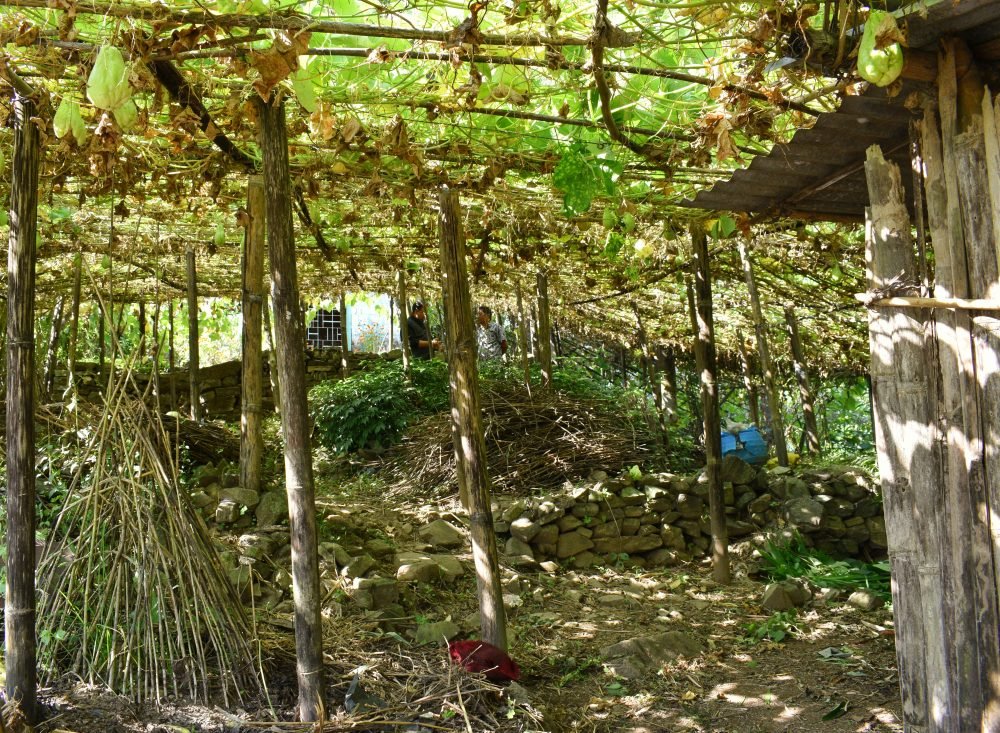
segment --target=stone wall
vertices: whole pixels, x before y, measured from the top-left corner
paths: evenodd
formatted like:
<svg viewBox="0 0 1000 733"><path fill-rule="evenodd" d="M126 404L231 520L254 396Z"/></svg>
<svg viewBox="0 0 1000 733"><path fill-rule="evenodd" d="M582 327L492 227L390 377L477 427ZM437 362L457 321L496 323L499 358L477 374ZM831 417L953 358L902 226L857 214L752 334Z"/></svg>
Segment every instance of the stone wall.
<svg viewBox="0 0 1000 733"><path fill-rule="evenodd" d="M200 368L201 399L207 419L238 420L240 415L242 365L238 360ZM190 403L189 375L186 369L159 374L160 405L163 411L177 410L186 413ZM341 350L317 350L307 349L305 353L307 388L324 381L341 377ZM109 374L107 365L102 372L97 363L82 362L77 365L77 385L80 398L87 400L96 400L107 387ZM399 350L382 354L348 353L348 370L354 371L365 361L373 359L399 359ZM265 353L263 367L264 408L271 411L274 407L270 382L270 372ZM134 378L139 391L144 393L151 378L150 373L136 372ZM57 395L65 385L66 373L57 373Z"/></svg>
<svg viewBox="0 0 1000 733"><path fill-rule="evenodd" d="M588 483L543 497L496 500L494 510L496 528L508 559L517 558L528 564L552 559L565 566L582 569L597 564L618 563L638 567L664 566L706 555L710 547L707 488L704 473L686 477L663 472L633 477L610 478L598 471ZM732 540L768 528L796 528L810 544L835 556L884 557L887 544L880 497L873 482L860 470L847 466L795 471L787 468L755 469L736 457L726 457L723 462L723 478L729 534Z"/></svg>

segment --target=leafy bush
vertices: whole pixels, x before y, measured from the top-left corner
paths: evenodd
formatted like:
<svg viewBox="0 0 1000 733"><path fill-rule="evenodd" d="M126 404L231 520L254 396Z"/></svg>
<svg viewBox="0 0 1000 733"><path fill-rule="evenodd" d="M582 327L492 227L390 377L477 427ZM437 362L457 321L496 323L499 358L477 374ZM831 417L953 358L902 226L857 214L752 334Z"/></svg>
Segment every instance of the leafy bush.
<svg viewBox="0 0 1000 733"><path fill-rule="evenodd" d="M772 580L802 579L818 587L850 590L867 589L887 599L891 596L890 567L888 562L865 563L850 559L837 560L818 550L807 546L800 535L796 534L789 540L769 540L760 551L765 571Z"/></svg>
<svg viewBox="0 0 1000 733"><path fill-rule="evenodd" d="M447 365L442 361L415 360L412 366L413 385L405 383L401 362L372 361L365 370L353 373L346 379L321 383L310 391L309 400L315 435L323 445L340 453L352 452L364 447L387 447L398 440L411 420L418 415L442 410L448 408L448 382Z"/></svg>
<svg viewBox="0 0 1000 733"><path fill-rule="evenodd" d="M406 384L400 364L378 361L364 371L357 372L342 380L324 382L314 387L309 393L310 411L314 426L314 433L322 444L340 453L352 452L364 447L385 446L396 441L415 411L413 400L413 388Z"/></svg>
<svg viewBox="0 0 1000 733"><path fill-rule="evenodd" d="M744 627L746 634L741 638L745 643L754 644L767 640L775 642L780 642L788 638L794 637L798 630L795 624L797 615L795 608L790 610L776 612L766 620L759 622L749 622Z"/></svg>

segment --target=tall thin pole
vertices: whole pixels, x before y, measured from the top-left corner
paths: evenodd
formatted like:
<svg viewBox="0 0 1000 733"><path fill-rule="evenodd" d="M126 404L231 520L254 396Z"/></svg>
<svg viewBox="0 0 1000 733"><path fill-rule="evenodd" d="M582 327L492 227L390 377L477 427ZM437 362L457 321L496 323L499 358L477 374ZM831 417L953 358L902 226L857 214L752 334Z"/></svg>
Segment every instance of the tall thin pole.
<svg viewBox="0 0 1000 733"><path fill-rule="evenodd" d="M411 360L412 356L410 350L408 328L408 314L406 273L402 268L397 271L397 298L399 310L400 333L401 341L402 359L404 375L407 381L411 381Z"/></svg>
<svg viewBox="0 0 1000 733"><path fill-rule="evenodd" d="M781 411L780 395L777 386L769 348L767 331L762 312L752 264L745 241L741 239L738 248L744 271L755 327L757 346L768 399L768 410L778 462L782 466L788 466L787 447L785 441L783 417Z"/></svg>
<svg viewBox="0 0 1000 733"><path fill-rule="evenodd" d="M528 351L529 353L529 338L525 311L523 305L521 282L517 281L515 285L516 293L516 301L518 316L518 338L520 359L523 375L523 382L526 389L530 392L530 369Z"/></svg>
<svg viewBox="0 0 1000 733"><path fill-rule="evenodd" d="M197 284L195 250L189 247L186 251L187 297L189 336L188 340L189 346L189 378L190 412L191 419L200 422L203 417L200 395L199 330Z"/></svg>
<svg viewBox="0 0 1000 733"><path fill-rule="evenodd" d="M39 128L31 119L36 116L36 105L31 99L16 95L14 99L14 142L9 219L7 353L6 449L7 473L7 581L5 601L5 636L6 700L19 703L28 723L35 723L37 688L35 618L35 487L34 376L35 372L34 315L36 256L37 198L40 159Z"/></svg>
<svg viewBox="0 0 1000 733"><path fill-rule="evenodd" d="M79 327L79 322L82 288L82 253L77 253L74 257L74 262L73 266L74 274L71 317L69 337L67 347L67 390L71 390L75 384L76 378L77 351Z"/></svg>
<svg viewBox="0 0 1000 733"><path fill-rule="evenodd" d="M439 214L442 284L448 330L448 359L453 409L453 438L459 481L469 514L474 561L476 569L481 617L481 633L484 640L503 649L507 647L506 624L486 462L486 453L479 399L476 334L472 319L472 307L466 265L466 248L461 226L461 215L457 193L444 187L439 196Z"/></svg>
<svg viewBox="0 0 1000 733"><path fill-rule="evenodd" d="M265 102L257 99L265 188L267 237L270 262L275 333L282 402L281 416L290 524L295 626L299 719L304 722L323 721L325 706L316 515L307 400L304 350L305 336L299 305L285 109L283 103Z"/></svg>
<svg viewBox="0 0 1000 733"><path fill-rule="evenodd" d="M820 451L819 435L815 410L813 392L805 362L805 357L799 334L797 321L795 316L794 307L787 305L784 310L786 325L793 361L793 370L798 381L804 419L804 431L806 447L811 454L818 455Z"/></svg>
<svg viewBox="0 0 1000 733"><path fill-rule="evenodd" d="M261 486L261 468L264 448L262 432L263 375L262 354L262 311L264 294L263 283L265 239L265 203L263 178L257 174L248 178L247 211L247 223L244 235L242 305L242 370L240 483L243 488L259 493Z"/></svg>
<svg viewBox="0 0 1000 733"><path fill-rule="evenodd" d="M701 394L706 454L706 476L708 480L710 521L712 538L713 579L720 584L728 584L731 580L730 566L728 552L728 533L721 473L721 439L716 357L710 267L706 235L702 226L694 225L690 231L694 253L693 265L695 282L695 315L698 328L695 343L702 355L701 376Z"/></svg>
<svg viewBox="0 0 1000 733"><path fill-rule="evenodd" d="M550 318L547 275L543 272L538 272L536 276L536 296L538 307L538 336L539 358L542 380L542 386L545 390L551 387L553 369L551 339Z"/></svg>

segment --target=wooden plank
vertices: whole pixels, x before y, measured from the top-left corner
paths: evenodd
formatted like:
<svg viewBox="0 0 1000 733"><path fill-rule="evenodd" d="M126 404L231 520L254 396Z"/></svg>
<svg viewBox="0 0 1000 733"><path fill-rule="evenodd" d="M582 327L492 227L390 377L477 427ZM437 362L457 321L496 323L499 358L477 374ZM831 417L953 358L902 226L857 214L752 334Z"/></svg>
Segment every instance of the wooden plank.
<svg viewBox="0 0 1000 733"><path fill-rule="evenodd" d="M893 568L893 596L897 635L897 653L905 730L928 731L932 718L928 710L927 645L924 620L928 617L918 575L926 560L920 534L924 528L918 520L923 507L917 503L915 483L935 474L933 421L926 400L928 392L924 354L924 324L919 311L870 311L869 322L874 422L890 560ZM869 288L876 291L901 274L917 273L909 234L910 226L898 167L886 162L878 146L869 149L866 170L872 204L866 228L866 254Z"/></svg>

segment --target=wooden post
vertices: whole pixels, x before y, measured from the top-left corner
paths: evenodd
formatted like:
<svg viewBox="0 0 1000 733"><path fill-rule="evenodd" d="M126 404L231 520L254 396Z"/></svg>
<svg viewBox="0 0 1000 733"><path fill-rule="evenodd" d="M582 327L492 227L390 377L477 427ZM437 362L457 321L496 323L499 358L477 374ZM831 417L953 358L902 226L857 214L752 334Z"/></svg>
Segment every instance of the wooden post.
<svg viewBox="0 0 1000 733"><path fill-rule="evenodd" d="M261 176L253 175L248 177L247 194L247 223L244 234L242 301L242 363L240 485L244 488L259 493L261 486L261 470L264 448L262 431L263 390L262 337L262 312L264 293L265 211L264 183Z"/></svg>
<svg viewBox="0 0 1000 733"><path fill-rule="evenodd" d="M44 371L44 388L43 393L46 400L51 400L55 385L55 370L57 359L59 341L62 329L64 297L60 295L56 299L51 315L49 326L49 333Z"/></svg>
<svg viewBox="0 0 1000 733"><path fill-rule="evenodd" d="M7 544L5 614L6 699L19 705L27 721L33 725L36 720L35 551L35 480L34 381L35 369L34 336L34 314L36 255L37 199L40 158L39 127L31 120L37 113L34 101L16 94L13 107L14 137L9 218L7 352L6 431L7 503Z"/></svg>
<svg viewBox="0 0 1000 733"><path fill-rule="evenodd" d="M661 384L661 409L668 425L676 424L678 420L677 407L677 387L676 356L674 346L666 347L659 345L657 349L657 360L660 366L658 370Z"/></svg>
<svg viewBox="0 0 1000 733"><path fill-rule="evenodd" d="M290 518L293 588L295 604L296 647L299 719L304 722L323 721L325 708L316 516L311 456L304 351L305 335L299 307L287 138L284 104L257 100L266 197L266 224L271 273L275 333L282 399L281 419L285 450L285 474Z"/></svg>
<svg viewBox="0 0 1000 733"><path fill-rule="evenodd" d="M525 313L523 305L522 292L520 281L516 281L515 285L516 299L516 303L518 315L518 348L523 377L523 384L530 395L530 369L528 353L529 347L529 337Z"/></svg>
<svg viewBox="0 0 1000 733"><path fill-rule="evenodd" d="M706 235L701 225L692 225L691 236L694 256L692 266L695 283L695 313L698 329L696 334L695 347L701 352L700 387L706 455L706 474L709 496L709 508L712 542L713 579L720 584L731 583L731 576L728 552L728 532L721 472L721 422L720 417L710 267Z"/></svg>
<svg viewBox="0 0 1000 733"><path fill-rule="evenodd" d="M138 313L137 317L138 327L138 350L140 358L144 357L146 353L146 340L147 324L145 302L140 301L138 305Z"/></svg>
<svg viewBox="0 0 1000 733"><path fill-rule="evenodd" d="M268 355L268 373L272 396L272 402L274 406L275 412L281 413L281 401L280 376L278 367L274 336L271 323L270 310L266 295L263 304L263 311L264 333L267 339Z"/></svg>
<svg viewBox="0 0 1000 733"><path fill-rule="evenodd" d="M972 316L972 329L975 369L976 422L970 431L968 456L974 469L968 492L949 505L955 549L962 565L951 569L959 575L948 601L953 604L953 627L968 646L955 649L957 683L964 694L958 700L958 717L964 730L974 725L984 730L1000 730L1000 620L997 603L1000 596L1000 570L996 566L1000 545L1000 529L996 526L1000 507L1000 438L997 434L1000 411L1000 321L995 312ZM969 270L969 297L975 299L1000 297L998 277L997 244L994 240L995 219L1000 211L993 209L989 178L1000 174L995 160L987 160L986 139L992 136L991 145L996 142L997 131L992 114L992 103L988 101L989 115L987 120L977 110L962 127L955 141L955 162L964 235L964 254ZM967 93L981 103L985 89L973 64L960 80L960 123L963 98ZM974 665L967 660L970 653L978 659Z"/></svg>
<svg viewBox="0 0 1000 733"><path fill-rule="evenodd" d="M106 323L107 315L103 306L98 301L98 362L100 375L103 375L106 361Z"/></svg>
<svg viewBox="0 0 1000 733"><path fill-rule="evenodd" d="M806 448L812 455L817 455L821 452L818 429L814 404L814 396L805 362L804 353L799 335L797 322L793 306L787 305L784 310L787 333L791 349L793 370L799 385L800 397L803 409L805 442Z"/></svg>
<svg viewBox="0 0 1000 733"><path fill-rule="evenodd" d="M347 321L347 309L345 292L341 291L339 297L339 314L341 329L341 369L342 377L346 378L349 374L350 370L349 357L351 345Z"/></svg>
<svg viewBox="0 0 1000 733"><path fill-rule="evenodd" d="M742 375L747 396L749 416L752 424L760 427L759 395L757 385L753 377L753 363L747 348L746 341L741 330L737 330L736 335Z"/></svg>
<svg viewBox="0 0 1000 733"><path fill-rule="evenodd" d="M74 257L74 278L73 283L70 330L67 347L67 392L71 391L75 385L76 377L77 352L82 285L82 253L77 253Z"/></svg>
<svg viewBox="0 0 1000 733"><path fill-rule="evenodd" d="M453 432L455 454L461 493L470 518L470 528L480 604L482 639L503 649L507 648L506 624L486 462L486 453L478 391L477 343L467 274L465 241L462 232L460 210L457 193L444 187L439 195L439 214L442 284L448 329L448 359L453 408Z"/></svg>
<svg viewBox="0 0 1000 733"><path fill-rule="evenodd" d="M552 358L550 318L549 302L547 288L547 275L543 272L538 272L536 276L536 294L538 306L538 333L539 361L541 368L542 388L547 389L551 388L553 366Z"/></svg>
<svg viewBox="0 0 1000 733"><path fill-rule="evenodd" d="M200 398L199 349L199 316L197 286L195 252L193 248L187 247L186 254L187 289L189 364L189 383L190 415L192 420L200 422L203 418L203 411Z"/></svg>
<svg viewBox="0 0 1000 733"><path fill-rule="evenodd" d="M406 280L406 272L401 268L397 273L397 297L399 309L400 335L401 340L402 358L404 376L407 381L412 381L411 366L411 355L408 330L408 306Z"/></svg>
<svg viewBox="0 0 1000 733"><path fill-rule="evenodd" d="M159 320L161 311L161 304L158 298L155 304L151 330L152 332L150 349L151 365L151 376L153 383L153 392L155 400L155 408L158 414L162 412L161 397L160 364L161 345L160 340Z"/></svg>
<svg viewBox="0 0 1000 733"><path fill-rule="evenodd" d="M788 467L788 459L780 397L770 356L766 323L763 317L752 264L745 241L741 239L738 246L749 296L755 328L758 353L768 399L769 420L779 465Z"/></svg>
<svg viewBox="0 0 1000 733"><path fill-rule="evenodd" d="M937 728L929 711L932 696L937 704L949 705L945 689L929 694L937 683L935 676L945 677L941 631L933 628L935 620L941 624L940 561L937 555L939 512L931 509L939 501L933 497L940 475L933 404L935 385L926 373L924 310L882 307L869 313L873 408L886 528L893 575L892 591L896 618L896 643L905 730L922 731L951 731L949 724ZM866 227L866 256L870 291L881 288L898 276L918 278L899 169L886 161L875 145L867 151L866 172L871 206Z"/></svg>
<svg viewBox="0 0 1000 733"><path fill-rule="evenodd" d="M705 356L699 346L699 326L693 279L691 272L687 272L685 276L685 292L692 328L693 350L696 371L699 376L699 385L701 375L705 370ZM692 413L695 417L697 425L696 435L700 433L704 437L705 422L703 417L704 409L700 404L701 392L699 387L699 408L692 406ZM696 263L692 259L691 268L695 267ZM720 451L721 449L721 432L720 434Z"/></svg>

